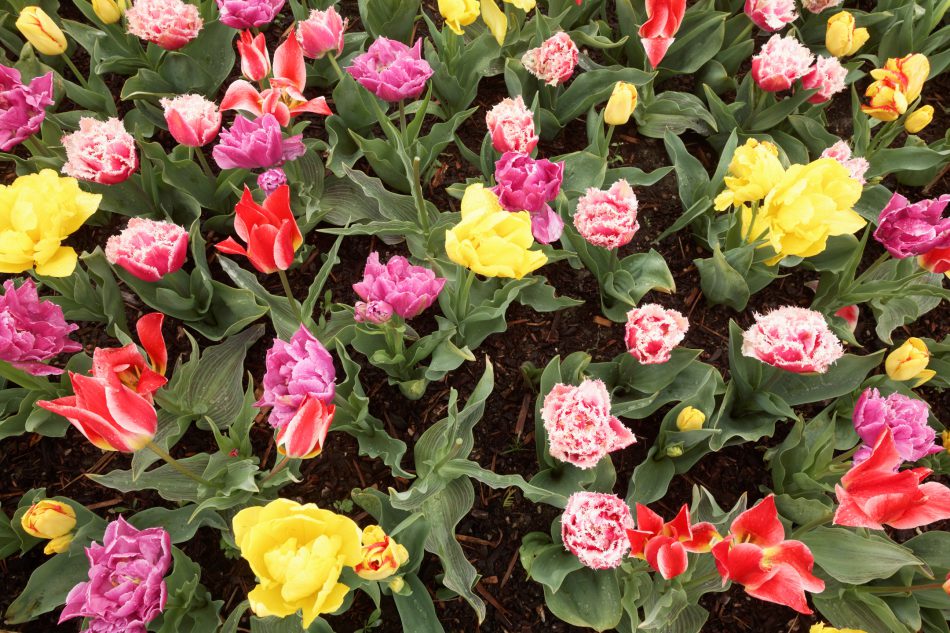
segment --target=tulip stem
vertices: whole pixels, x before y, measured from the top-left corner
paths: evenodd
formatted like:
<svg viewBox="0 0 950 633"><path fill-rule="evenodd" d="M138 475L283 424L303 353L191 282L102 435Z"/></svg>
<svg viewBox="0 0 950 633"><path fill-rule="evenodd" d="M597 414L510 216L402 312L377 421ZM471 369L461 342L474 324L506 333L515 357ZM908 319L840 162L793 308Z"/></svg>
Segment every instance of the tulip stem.
<svg viewBox="0 0 950 633"><path fill-rule="evenodd" d="M299 322L303 323L302 315L300 307L296 300L294 298L290 283L285 271L278 269L277 272L279 277L285 294L288 300L292 312Z"/></svg>
<svg viewBox="0 0 950 633"><path fill-rule="evenodd" d="M49 158L50 154L42 143L37 141L31 136L24 139L23 144L30 152L35 157L40 156Z"/></svg>
<svg viewBox="0 0 950 633"><path fill-rule="evenodd" d="M332 52L328 52L327 57L337 76L339 81L341 81L344 79L344 75L337 61L336 56Z"/></svg>
<svg viewBox="0 0 950 633"><path fill-rule="evenodd" d="M217 179L212 170L201 147L196 147L195 150L198 161L205 174L211 181L216 183Z"/></svg>
<svg viewBox="0 0 950 633"><path fill-rule="evenodd" d="M413 195L415 201L420 224L426 239L426 249L428 252L428 242L430 230L428 213L422 193L420 158L417 155L413 160L412 167L414 181L412 189Z"/></svg>
<svg viewBox="0 0 950 633"><path fill-rule="evenodd" d="M794 530L791 537L793 540L815 528L830 522L834 519L834 513L828 513L817 518L805 524Z"/></svg>
<svg viewBox="0 0 950 633"><path fill-rule="evenodd" d="M406 134L407 122L405 111L404 99L398 102L398 106L400 125L400 130L405 143Z"/></svg>
<svg viewBox="0 0 950 633"><path fill-rule="evenodd" d="M88 90L89 88L86 78L82 75L69 56L64 53L61 56L77 80L78 80L82 87Z"/></svg>
<svg viewBox="0 0 950 633"><path fill-rule="evenodd" d="M216 487L210 482L190 471L181 464L167 452L160 447L151 440L146 443L146 446L167 463L180 473L202 485L209 488Z"/></svg>
<svg viewBox="0 0 950 633"><path fill-rule="evenodd" d="M906 593L917 591L940 589L943 587L943 583L928 583L930 584L903 586L878 586L862 587L856 588L860 591L875 594Z"/></svg>
<svg viewBox="0 0 950 633"><path fill-rule="evenodd" d="M605 141L604 154L605 158L609 159L610 151L610 146L615 129L615 125L609 125L606 134Z"/></svg>
<svg viewBox="0 0 950 633"><path fill-rule="evenodd" d="M850 450L832 459L832 464L839 464L850 460L859 449L862 445L860 443Z"/></svg>
<svg viewBox="0 0 950 633"><path fill-rule="evenodd" d="M270 480L286 467L289 463L291 459L289 455L284 455L282 459L277 463L265 477L261 482L261 486Z"/></svg>

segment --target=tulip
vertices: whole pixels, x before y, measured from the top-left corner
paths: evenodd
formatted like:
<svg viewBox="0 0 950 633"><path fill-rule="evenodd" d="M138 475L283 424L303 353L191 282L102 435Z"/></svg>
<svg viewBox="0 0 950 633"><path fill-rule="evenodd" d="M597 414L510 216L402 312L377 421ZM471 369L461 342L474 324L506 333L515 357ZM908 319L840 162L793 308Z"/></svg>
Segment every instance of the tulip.
<svg viewBox="0 0 950 633"><path fill-rule="evenodd" d="M865 174L869 168L869 163L865 158L852 156L852 151L847 142L843 140L839 140L821 153L820 158L831 158L837 161L849 171L850 176L861 184L865 184Z"/></svg>
<svg viewBox="0 0 950 633"><path fill-rule="evenodd" d="M553 86L565 83L570 79L578 62L578 48L567 33L559 32L543 42L540 47L528 50L522 57L522 63L526 70L548 85Z"/></svg>
<svg viewBox="0 0 950 633"><path fill-rule="evenodd" d="M850 305L839 309L834 314L834 315L843 319L852 333L855 331L859 318L860 312L857 305Z"/></svg>
<svg viewBox="0 0 950 633"><path fill-rule="evenodd" d="M835 512L834 523L838 525L883 530L885 525L898 529L913 529L950 518L950 488L938 482L920 483L933 472L923 467L897 471L904 460L898 452L890 428L885 428L875 443L870 455L866 460L852 467L842 478L835 490L839 505Z"/></svg>
<svg viewBox="0 0 950 633"><path fill-rule="evenodd" d="M279 167L275 167L262 172L257 179L257 185L268 196L275 192L281 186L288 183L285 171Z"/></svg>
<svg viewBox="0 0 950 633"><path fill-rule="evenodd" d="M531 218L533 237L540 243L551 243L560 238L563 230L563 219L547 204L558 196L562 182L564 166L563 162L554 163L546 159L533 159L529 155L512 152L506 152L495 164L495 179L498 184L493 190L497 196L502 207L511 212L528 211Z"/></svg>
<svg viewBox="0 0 950 633"><path fill-rule="evenodd" d="M53 104L53 76L52 72L33 78L28 85L22 82L20 73L17 69L0 64L0 151L8 152L39 130L45 118L47 106Z"/></svg>
<svg viewBox="0 0 950 633"><path fill-rule="evenodd" d="M596 570L617 568L622 564L631 545L628 535L628 530L633 530L634 524L630 510L624 500L613 494L579 491L569 497L561 519L561 534L564 545L585 566Z"/></svg>
<svg viewBox="0 0 950 633"><path fill-rule="evenodd" d="M87 116L79 119L79 129L62 137L61 142L65 150L67 160L62 169L63 173L78 179L105 185L117 184L126 181L138 167L138 159L134 137L126 131L123 122L115 117L102 121Z"/></svg>
<svg viewBox="0 0 950 633"><path fill-rule="evenodd" d="M662 518L646 506L636 503L636 529L627 529L627 535L631 545L630 555L645 561L667 581L686 571L688 563L687 552L702 553L709 552L713 541L721 539L714 526L706 522L690 525L689 507L685 503L675 518L669 522L664 522Z"/></svg>
<svg viewBox="0 0 950 633"><path fill-rule="evenodd" d="M638 33L648 58L653 68L657 68L674 40L674 36L679 29L685 14L686 4L685 0L646 0L646 11L648 18L640 28Z"/></svg>
<svg viewBox="0 0 950 633"><path fill-rule="evenodd" d="M945 248L935 248L925 253L918 258L918 262L921 267L933 273L946 273L950 272L950 247Z"/></svg>
<svg viewBox="0 0 950 633"><path fill-rule="evenodd" d="M92 8L98 18L105 24L113 24L119 21L128 7L125 0L92 0Z"/></svg>
<svg viewBox="0 0 950 633"><path fill-rule="evenodd" d="M855 28L855 20L853 15L846 11L842 11L829 18L827 22L825 44L829 52L836 57L843 57L855 54L869 39L869 31L865 28Z"/></svg>
<svg viewBox="0 0 950 633"><path fill-rule="evenodd" d="M637 214L638 200L632 189L626 180L622 179L613 183L609 189L601 190L590 188L578 200L573 219L575 227L583 238L593 245L609 249L617 249L631 241L640 227Z"/></svg>
<svg viewBox="0 0 950 633"><path fill-rule="evenodd" d="M324 346L305 326L301 325L288 342L277 338L265 356L266 371L263 380L264 391L260 400L254 404L258 407L271 407L267 423L280 431L301 415L300 411L309 399L315 399L328 406L326 411L311 404L301 420L297 420L297 428L311 438L318 434L314 429L323 417L328 428L333 412L332 402L335 391L335 370L332 358ZM302 440L300 435L295 433L287 440L294 440L297 447ZM312 439L305 441L312 445L318 444ZM322 429L322 436L325 437L327 429ZM322 437L317 442L322 446Z"/></svg>
<svg viewBox="0 0 950 633"><path fill-rule="evenodd" d="M256 269L263 273L272 273L278 270L287 270L293 262L294 254L303 242L302 236L290 207L290 197L289 186L283 185L265 199L264 205L260 205L255 202L249 189L245 186L243 195L236 207L235 230L248 247L245 248L231 237L217 244L216 248L221 252L245 256L249 259Z"/></svg>
<svg viewBox="0 0 950 633"><path fill-rule="evenodd" d="M689 327L688 320L677 310L664 308L657 304L644 304L631 310L626 314L625 341L628 352L642 364L661 364L670 360L672 350L684 339Z"/></svg>
<svg viewBox="0 0 950 633"><path fill-rule="evenodd" d="M138 279L149 282L156 282L180 269L184 262L187 254L189 234L185 229L172 223L135 217L129 220L126 229L108 239L105 250L106 259L112 264L119 266Z"/></svg>
<svg viewBox="0 0 950 633"><path fill-rule="evenodd" d="M359 301L354 304L354 320L358 323L365 323L382 324L392 318L393 314L392 306L384 301L368 301L370 302Z"/></svg>
<svg viewBox="0 0 950 633"><path fill-rule="evenodd" d="M324 11L312 10L308 18L298 23L297 37L305 56L312 59L319 59L330 53L337 55L343 51L344 45L344 33L347 27L348 21L342 19L333 6Z"/></svg>
<svg viewBox="0 0 950 633"><path fill-rule="evenodd" d="M744 7L745 14L760 28L769 32L779 31L798 17L794 0L746 0Z"/></svg>
<svg viewBox="0 0 950 633"><path fill-rule="evenodd" d="M509 98L504 99L493 107L486 115L486 122L494 149L500 153L511 152L529 154L533 151L539 140L536 131L532 113L526 106L520 95L513 99Z"/></svg>
<svg viewBox="0 0 950 633"><path fill-rule="evenodd" d="M706 419L705 413L692 406L688 406L680 411L675 421L677 429L682 432L698 430L702 429L704 423Z"/></svg>
<svg viewBox="0 0 950 633"><path fill-rule="evenodd" d="M478 0L438 0L438 8L440 13L451 30L458 35L463 35L465 30L461 27L472 24L477 19L480 14L480 4Z"/></svg>
<svg viewBox="0 0 950 633"><path fill-rule="evenodd" d="M932 105L926 105L914 111L914 112L906 118L904 126L906 131L911 134L916 134L928 126L932 121L934 114L934 109Z"/></svg>
<svg viewBox="0 0 950 633"><path fill-rule="evenodd" d="M249 30L241 31L240 37L236 44L240 57L240 63L243 76L251 81L260 82L270 73L271 67L270 57L267 48L265 37L263 33L253 35Z"/></svg>
<svg viewBox="0 0 950 633"><path fill-rule="evenodd" d="M242 116L236 116L230 129L224 130L219 134L219 141L212 151L212 155L220 169L266 169L302 156L307 151L300 134L284 138L280 125L274 115L268 113L254 120L250 120Z"/></svg>
<svg viewBox="0 0 950 633"><path fill-rule="evenodd" d="M778 157L778 147L767 141L761 142L754 138L748 138L744 144L736 148L728 167L728 175L724 177L723 182L726 188L715 198L715 209L720 212L732 206L741 207L751 202L758 202L764 199L785 174L785 169Z"/></svg>
<svg viewBox="0 0 950 633"><path fill-rule="evenodd" d="M44 499L32 505L21 518L21 527L28 534L37 538L50 540L43 550L47 554L61 553L67 550L73 538L72 532L76 524L76 515L74 510L69 504L49 499Z"/></svg>
<svg viewBox="0 0 950 633"><path fill-rule="evenodd" d="M78 329L78 325L66 323L61 307L52 301L39 299L36 286L32 279L27 278L17 289L11 279L3 282L3 292L0 296L0 359L33 375L59 375L64 371L41 362L50 359L62 353L73 353L81 350L82 346L69 338L70 334Z"/></svg>
<svg viewBox="0 0 950 633"><path fill-rule="evenodd" d="M742 354L786 371L797 373L825 373L844 353L842 344L830 329L824 317L820 312L795 306L784 306L764 314L756 314L754 324L743 333Z"/></svg>
<svg viewBox="0 0 950 633"><path fill-rule="evenodd" d="M216 104L197 94L178 95L174 99L162 98L160 103L164 110L164 117L170 133L177 142L188 147L201 147L211 142L217 137L222 121L222 116Z"/></svg>
<svg viewBox="0 0 950 633"><path fill-rule="evenodd" d="M327 434L332 422L335 411L335 405L326 405L318 398L308 394L292 419L278 431L275 441L279 452L292 458L301 459L313 458L321 453Z"/></svg>
<svg viewBox="0 0 950 633"><path fill-rule="evenodd" d="M910 337L902 345L891 352L885 359L885 369L889 378L900 382L914 380L914 388L921 386L936 375L936 370L927 369L930 358L930 353L925 342L918 338Z"/></svg>
<svg viewBox="0 0 950 633"><path fill-rule="evenodd" d="M893 257L901 259L924 254L932 250L950 247L950 218L944 217L944 212L950 201L950 195L946 194L932 200L922 200L912 204L902 195L895 192L879 216L878 225L873 237L884 246Z"/></svg>
<svg viewBox="0 0 950 633"><path fill-rule="evenodd" d="M224 24L235 29L244 29L260 27L273 21L283 7L286 0L216 0L219 11L219 20Z"/></svg>
<svg viewBox="0 0 950 633"><path fill-rule="evenodd" d="M422 266L411 265L407 259L401 256L393 256L384 265L379 262L379 253L374 251L370 254L365 265L363 279L352 286L354 290L364 301L376 304L383 303L389 306L389 312L397 314L404 319L413 319L433 304L444 286L446 279L439 277L431 270Z"/></svg>
<svg viewBox="0 0 950 633"><path fill-rule="evenodd" d="M412 48L400 42L379 36L370 46L366 52L354 58L346 70L358 83L382 100L393 103L409 99L415 99L420 96L434 71L421 55L422 39L417 40Z"/></svg>
<svg viewBox="0 0 950 633"><path fill-rule="evenodd" d="M203 22L198 7L182 0L135 0L134 4L126 11L127 30L131 34L167 50L177 50L195 39L203 26Z"/></svg>
<svg viewBox="0 0 950 633"><path fill-rule="evenodd" d="M865 94L869 101L868 105L861 105L862 111L874 118L884 121L892 121L905 113L909 105L920 96L924 84L930 73L930 64L928 58L921 54L911 54L904 57L888 59L882 68L872 70L871 74L875 81L868 86Z"/></svg>
<svg viewBox="0 0 950 633"><path fill-rule="evenodd" d="M929 406L922 400L905 396L899 393L893 393L882 399L877 389L870 388L863 391L855 406L852 418L852 422L856 432L864 443L854 455L853 460L855 464L862 462L871 454L872 446L886 427L891 430L896 449L904 461L916 461L928 455L941 452L942 448L935 444L936 435L934 429L927 423L930 412Z"/></svg>
<svg viewBox="0 0 950 633"><path fill-rule="evenodd" d="M638 102L638 93L635 85L621 81L616 83L613 89L604 111L604 121L609 125L624 125L628 122L636 107Z"/></svg>
<svg viewBox="0 0 950 633"><path fill-rule="evenodd" d="M836 58L832 57L819 56L811 70L802 77L802 85L804 89L815 89L819 90L807 100L811 103L817 104L827 102L836 94L844 90L847 71Z"/></svg>
<svg viewBox="0 0 950 633"><path fill-rule="evenodd" d="M762 89L769 92L776 92L790 89L795 81L805 76L810 69L815 56L792 35L784 36L776 34L763 44L758 54L754 55L752 59L752 75L758 86Z"/></svg>
<svg viewBox="0 0 950 633"><path fill-rule="evenodd" d="M400 566L406 563L409 558L409 553L403 545L396 543L379 525L371 525L364 528L362 532L362 560L353 568L357 575L364 579L376 581L386 580L397 572Z"/></svg>
<svg viewBox="0 0 950 633"><path fill-rule="evenodd" d="M67 50L67 42L64 34L57 24L38 6L26 6L20 13L15 25L20 32L39 53L47 55L61 55Z"/></svg>

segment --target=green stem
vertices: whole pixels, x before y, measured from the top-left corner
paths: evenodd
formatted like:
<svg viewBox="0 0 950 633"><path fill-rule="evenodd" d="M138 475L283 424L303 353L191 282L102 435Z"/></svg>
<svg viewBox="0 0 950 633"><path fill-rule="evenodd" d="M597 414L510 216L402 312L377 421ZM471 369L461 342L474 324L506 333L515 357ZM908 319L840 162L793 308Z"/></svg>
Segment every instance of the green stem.
<svg viewBox="0 0 950 633"><path fill-rule="evenodd" d="M856 452L861 448L862 444L860 443L850 450L832 459L832 464L839 464L847 461L851 459Z"/></svg>
<svg viewBox="0 0 950 633"><path fill-rule="evenodd" d="M399 116L400 124L400 129L402 136L404 143L406 139L407 120L406 117L404 104L404 100L400 100L398 103Z"/></svg>
<svg viewBox="0 0 950 633"><path fill-rule="evenodd" d="M202 485L209 488L215 488L215 486L210 482L195 474L183 466L168 453L150 439L145 445L157 455L180 473Z"/></svg>
<svg viewBox="0 0 950 633"><path fill-rule="evenodd" d="M287 298L292 312L299 322L303 322L301 310L299 305L295 299L287 276L285 271L278 269L277 272L279 277L285 294Z"/></svg>
<svg viewBox="0 0 950 633"><path fill-rule="evenodd" d="M456 295L457 303L455 307L457 323L462 323L467 318L468 310L470 304L469 297L471 288L475 278L475 272L467 268L467 275L463 285L460 290L458 295Z"/></svg>
<svg viewBox="0 0 950 633"><path fill-rule="evenodd" d="M905 593L928 590L939 589L943 587L943 583L929 583L931 584L904 586L879 586L857 587L856 590L868 593L878 594Z"/></svg>
<svg viewBox="0 0 950 633"><path fill-rule="evenodd" d="M424 233L426 240L426 250L428 250L428 241L430 233L430 229L428 213L422 193L421 172L420 159L418 156L413 159L412 167L414 180L412 190L420 225Z"/></svg>
<svg viewBox="0 0 950 633"><path fill-rule="evenodd" d="M339 81L341 81L344 79L344 75L339 65L335 55L331 52L326 54L337 76Z"/></svg>
<svg viewBox="0 0 950 633"><path fill-rule="evenodd" d="M811 530L832 521L834 517L834 513L828 513L817 518L801 526L793 531L791 538L794 540L802 534L806 533Z"/></svg>
<svg viewBox="0 0 950 633"><path fill-rule="evenodd" d="M289 463L291 459L288 455L284 455L282 459L277 463L265 477L261 482L261 486L270 480L285 468Z"/></svg>
<svg viewBox="0 0 950 633"><path fill-rule="evenodd" d="M34 137L31 136L24 139L23 144L30 152L34 157L38 156L47 157L52 156L41 142L36 141Z"/></svg>
<svg viewBox="0 0 950 633"><path fill-rule="evenodd" d="M609 158L610 150L610 145L615 129L615 125L608 125L607 132L605 138L605 143L604 154L605 158Z"/></svg>
<svg viewBox="0 0 950 633"><path fill-rule="evenodd" d="M196 147L195 150L198 161L205 174L212 182L216 183L217 179L212 170L201 147Z"/></svg>
<svg viewBox="0 0 950 633"><path fill-rule="evenodd" d="M89 88L86 78L82 75L78 69L69 57L65 53L61 55L67 65L77 80L78 80L82 87L88 90Z"/></svg>
<svg viewBox="0 0 950 633"><path fill-rule="evenodd" d="M754 225L757 215L759 207L759 202L755 200L752 204L752 213L747 233L743 239L743 241L747 243L751 243L752 238L752 234L754 230ZM739 208L737 212L741 214L741 208ZM741 225L741 218L740 220L740 227Z"/></svg>

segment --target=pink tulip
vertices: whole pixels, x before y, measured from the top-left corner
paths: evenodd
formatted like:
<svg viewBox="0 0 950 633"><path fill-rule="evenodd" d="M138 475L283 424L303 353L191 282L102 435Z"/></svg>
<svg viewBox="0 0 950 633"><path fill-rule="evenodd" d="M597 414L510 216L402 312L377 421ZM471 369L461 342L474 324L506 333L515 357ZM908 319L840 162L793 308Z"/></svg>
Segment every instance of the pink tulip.
<svg viewBox="0 0 950 633"><path fill-rule="evenodd" d="M279 453L298 459L308 459L316 456L321 452L335 413L335 408L333 404L328 405L315 396L307 394L304 398L300 406L287 424L279 429L275 441Z"/></svg>
<svg viewBox="0 0 950 633"><path fill-rule="evenodd" d="M138 162L134 139L125 129L121 120L114 118L102 121L87 117L82 117L79 122L80 127L78 131L65 135L61 141L65 149L67 161L62 168L63 173L78 179L108 185L124 182L137 168Z"/></svg>
<svg viewBox="0 0 950 633"><path fill-rule="evenodd" d="M679 29L685 14L686 4L685 0L646 0L647 21L640 27L638 33L648 58L653 68L657 68L674 40L674 36Z"/></svg>
<svg viewBox="0 0 950 633"><path fill-rule="evenodd" d="M373 251L367 259L362 280L352 286L354 290L365 302L387 304L390 308L389 312L394 313L407 320L416 317L429 307L437 298L446 282L445 278L438 277L433 271L422 266L411 265L404 256L393 256L384 264L379 261L379 252Z"/></svg>
<svg viewBox="0 0 950 633"><path fill-rule="evenodd" d="M624 500L613 494L579 491L569 497L561 519L561 533L564 546L579 559L582 564L593 569L609 569L619 567L630 549L630 543L626 530L633 529L634 523L630 510Z"/></svg>
<svg viewBox="0 0 950 633"><path fill-rule="evenodd" d="M252 121L241 116L236 117L230 129L226 129L221 132L218 144L212 149L212 155L220 169L266 169L302 156L307 151L300 134L284 138L277 120L272 114L266 114Z"/></svg>
<svg viewBox="0 0 950 633"><path fill-rule="evenodd" d="M818 88L818 92L810 97L808 101L815 104L827 102L836 94L844 90L847 71L835 57L818 56L815 65L802 79L803 88L808 89Z"/></svg>
<svg viewBox="0 0 950 633"><path fill-rule="evenodd" d="M766 91L775 92L789 89L793 84L810 70L814 57L809 50L791 35L785 37L775 34L762 47L757 55L752 57L752 75L759 87Z"/></svg>
<svg viewBox="0 0 950 633"><path fill-rule="evenodd" d="M408 99L416 99L421 95L434 71L421 55L422 39L417 40L411 47L401 42L383 37L379 37L371 44L366 52L355 57L346 70L358 83L382 100L393 103Z"/></svg>
<svg viewBox="0 0 950 633"><path fill-rule="evenodd" d="M758 26L764 30L771 32L779 31L787 24L792 22L798 17L794 0L746 0L744 10L747 16Z"/></svg>
<svg viewBox="0 0 950 633"><path fill-rule="evenodd" d="M570 79L578 62L578 48L566 32L559 32L543 42L540 47L528 50L523 56L521 61L525 68L534 76L552 86L565 83Z"/></svg>
<svg viewBox="0 0 950 633"><path fill-rule="evenodd" d="M833 145L822 152L820 158L831 158L837 161L849 170L850 176L862 184L866 182L864 176L869 167L868 161L862 157L853 157L851 150L846 141L840 140Z"/></svg>
<svg viewBox="0 0 950 633"><path fill-rule="evenodd" d="M581 236L591 244L609 249L616 249L630 242L639 229L639 225L637 217L638 201L630 185L624 180L618 180L607 190L589 189L578 201L573 220L574 224Z"/></svg>
<svg viewBox="0 0 950 633"><path fill-rule="evenodd" d="M198 8L181 0L135 0L133 6L126 11L127 29L129 33L147 41L154 43L167 50L176 50L186 45L197 36L203 25Z"/></svg>
<svg viewBox="0 0 950 633"><path fill-rule="evenodd" d="M219 11L219 18L222 23L235 29L244 29L266 25L273 21L285 4L285 0L216 0Z"/></svg>
<svg viewBox="0 0 950 633"><path fill-rule="evenodd" d="M631 309L627 314L625 341L629 353L635 357L641 364L660 364L670 360L672 350L684 339L689 327L688 321L678 310L666 309L657 304L645 304L639 307Z"/></svg>
<svg viewBox="0 0 950 633"><path fill-rule="evenodd" d="M250 81L260 82L270 73L271 67L270 59L264 34L253 35L250 31L243 31L236 44L241 60L242 75Z"/></svg>
<svg viewBox="0 0 950 633"><path fill-rule="evenodd" d="M73 353L81 350L82 346L69 338L70 334L78 329L78 325L67 323L61 307L52 301L40 299L34 281L28 278L17 288L10 279L3 282L3 292L0 296L0 359L33 375L60 375L64 370L43 363L62 353Z"/></svg>
<svg viewBox="0 0 950 633"><path fill-rule="evenodd" d="M793 306L787 306L773 310L766 314L756 314L754 323L743 335L742 354L786 371L797 373L825 373L844 353L841 342L829 328L821 312Z"/></svg>
<svg viewBox="0 0 950 633"><path fill-rule="evenodd" d="M211 142L216 138L221 127L222 116L217 106L212 102L197 94L179 95L172 99L163 98L159 101L164 109L165 120L171 134L178 143L190 147L201 147Z"/></svg>
<svg viewBox="0 0 950 633"><path fill-rule="evenodd" d="M520 95L513 99L507 98L495 105L486 115L486 122L494 149L500 152L515 152L523 154L530 154L536 146L539 139L537 135L532 113L526 106Z"/></svg>
<svg viewBox="0 0 950 633"><path fill-rule="evenodd" d="M185 229L172 223L141 218L132 218L122 232L109 238L105 250L106 258L110 263L120 266L135 277L148 282L156 282L166 275L176 272L181 268L186 258L189 236Z"/></svg>
<svg viewBox="0 0 950 633"><path fill-rule="evenodd" d="M8 152L27 138L38 131L46 115L45 108L53 103L53 77L52 72L33 78L28 85L22 82L20 73L17 69L0 64L0 151Z"/></svg>
<svg viewBox="0 0 950 633"><path fill-rule="evenodd" d="M349 20L342 20L335 8L332 6L324 11L312 10L307 20L298 23L297 38L302 48L305 57L313 59L319 59L330 53L339 54L344 49L344 34Z"/></svg>

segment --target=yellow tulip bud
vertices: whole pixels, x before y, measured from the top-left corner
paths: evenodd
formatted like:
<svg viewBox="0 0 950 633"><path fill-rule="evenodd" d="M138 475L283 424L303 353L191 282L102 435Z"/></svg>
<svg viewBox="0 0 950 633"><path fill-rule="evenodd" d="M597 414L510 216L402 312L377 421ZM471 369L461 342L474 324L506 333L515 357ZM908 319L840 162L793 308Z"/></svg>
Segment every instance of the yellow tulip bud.
<svg viewBox="0 0 950 633"><path fill-rule="evenodd" d="M941 434L941 438L944 449L950 452L950 431L945 430Z"/></svg>
<svg viewBox="0 0 950 633"><path fill-rule="evenodd" d="M919 108L909 115L905 121L905 129L908 133L915 134L927 127L933 119L934 109L930 104Z"/></svg>
<svg viewBox="0 0 950 633"><path fill-rule="evenodd" d="M67 41L62 31L44 11L39 6L27 6L21 11L15 25L20 32L38 52L48 55L58 55L64 53L67 48Z"/></svg>
<svg viewBox="0 0 950 633"><path fill-rule="evenodd" d="M68 504L53 500L45 499L31 506L21 518L21 526L24 531L34 537L51 540L44 549L45 554L61 553L67 549L72 539L72 532L76 524L76 514L72 507Z"/></svg>
<svg viewBox="0 0 950 633"><path fill-rule="evenodd" d="M622 81L616 83L611 94L604 112L604 121L609 125L623 125L628 122L636 107L638 100L638 93L635 85Z"/></svg>
<svg viewBox="0 0 950 633"><path fill-rule="evenodd" d="M503 45L508 29L508 19L504 11L500 9L494 0L481 0L480 5L481 15L484 22L496 40L499 46Z"/></svg>
<svg viewBox="0 0 950 633"><path fill-rule="evenodd" d="M666 447L666 455L671 458L681 457L684 453L684 449L682 443L677 443Z"/></svg>
<svg viewBox="0 0 950 633"><path fill-rule="evenodd" d="M920 386L935 376L936 371L926 369L930 358L930 353L923 340L913 337L906 340L903 344L888 355L885 361L885 367L888 377L896 381L904 381L915 380L914 388Z"/></svg>
<svg viewBox="0 0 950 633"><path fill-rule="evenodd" d="M826 47L830 53L836 57L841 57L853 55L869 40L869 34L866 28L855 28L855 20L852 14L846 11L842 11L828 19L826 31Z"/></svg>
<svg viewBox="0 0 950 633"><path fill-rule="evenodd" d="M438 0L438 8L447 25L455 34L462 35L464 31L462 27L472 24L478 17L480 13L480 6L478 0Z"/></svg>
<svg viewBox="0 0 950 633"><path fill-rule="evenodd" d="M118 22L127 8L127 4L125 0L92 0L92 7L97 17L105 24L112 24Z"/></svg>
<svg viewBox="0 0 950 633"><path fill-rule="evenodd" d="M401 593L405 587L405 583L404 578L400 576L392 579L388 582L388 586L390 590L394 593Z"/></svg>
<svg viewBox="0 0 950 633"><path fill-rule="evenodd" d="M362 536L362 561L354 567L354 571L362 578L369 580L384 580L395 574L401 565L408 561L409 555L405 547L397 543L378 525L370 525L363 529Z"/></svg>
<svg viewBox="0 0 950 633"><path fill-rule="evenodd" d="M701 429L706 419L705 413L691 406L688 406L681 410L676 419L676 425L679 431L692 431Z"/></svg>
<svg viewBox="0 0 950 633"><path fill-rule="evenodd" d="M838 629L827 626L822 623L819 623L811 626L809 633L866 633L865 631L856 629Z"/></svg>

